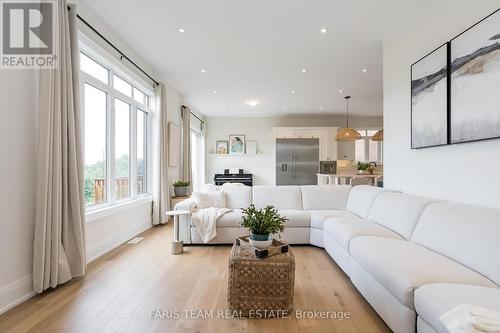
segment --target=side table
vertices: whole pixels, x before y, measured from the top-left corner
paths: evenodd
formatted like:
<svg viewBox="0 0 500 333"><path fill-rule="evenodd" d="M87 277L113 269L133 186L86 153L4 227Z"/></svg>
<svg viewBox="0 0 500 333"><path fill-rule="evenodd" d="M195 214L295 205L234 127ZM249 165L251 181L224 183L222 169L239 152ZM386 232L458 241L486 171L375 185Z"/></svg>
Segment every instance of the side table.
<svg viewBox="0 0 500 333"><path fill-rule="evenodd" d="M295 267L295 259L291 249L287 252L262 259L257 258L253 248L249 246L240 246L234 243L229 260L228 291L227 296L228 306L231 311L236 311L243 317L255 318L261 315L263 316L259 318L275 317L285 317L290 315L293 306Z"/></svg>
<svg viewBox="0 0 500 333"><path fill-rule="evenodd" d="M173 216L174 218L174 238L172 242L172 247L171 252L173 255L177 255L182 253L183 251L183 241L179 241L179 216L182 215L187 215L191 214L191 212L187 210L172 210L174 211L169 211L165 214L168 216Z"/></svg>
<svg viewBox="0 0 500 333"><path fill-rule="evenodd" d="M170 199L170 207L173 211L174 210L176 205L180 202L190 198L190 196L171 196Z"/></svg>

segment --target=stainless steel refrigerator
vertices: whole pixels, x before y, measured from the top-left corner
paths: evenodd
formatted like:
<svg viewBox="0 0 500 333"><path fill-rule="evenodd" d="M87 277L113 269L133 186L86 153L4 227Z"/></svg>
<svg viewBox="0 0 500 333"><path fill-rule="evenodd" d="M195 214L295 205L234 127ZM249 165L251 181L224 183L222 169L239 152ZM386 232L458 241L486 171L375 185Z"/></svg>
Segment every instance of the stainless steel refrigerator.
<svg viewBox="0 0 500 333"><path fill-rule="evenodd" d="M319 171L319 139L308 138L306 139L276 139L276 185L317 185L317 174Z"/></svg>

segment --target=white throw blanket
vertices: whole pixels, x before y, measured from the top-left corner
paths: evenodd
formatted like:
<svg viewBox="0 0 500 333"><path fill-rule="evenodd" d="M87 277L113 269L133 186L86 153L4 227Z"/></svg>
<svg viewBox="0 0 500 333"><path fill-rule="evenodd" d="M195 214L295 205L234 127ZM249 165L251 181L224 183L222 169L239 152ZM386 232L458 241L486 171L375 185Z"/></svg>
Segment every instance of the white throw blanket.
<svg viewBox="0 0 500 333"><path fill-rule="evenodd" d="M191 218L199 233L204 243L207 243L211 240L217 235L216 228L216 220L232 209L211 207L209 208L198 209L193 213Z"/></svg>
<svg viewBox="0 0 500 333"><path fill-rule="evenodd" d="M499 313L473 305L465 304L461 304L451 310L440 316L440 320L450 333L500 333L500 313Z"/></svg>

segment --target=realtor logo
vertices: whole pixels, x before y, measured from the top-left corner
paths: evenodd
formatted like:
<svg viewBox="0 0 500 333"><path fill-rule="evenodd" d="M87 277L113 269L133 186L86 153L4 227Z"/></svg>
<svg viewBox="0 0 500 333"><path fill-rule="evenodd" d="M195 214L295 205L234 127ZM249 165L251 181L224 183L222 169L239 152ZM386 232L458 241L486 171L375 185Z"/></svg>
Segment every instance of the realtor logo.
<svg viewBox="0 0 500 333"><path fill-rule="evenodd" d="M53 41L54 42L53 30L54 30L53 4L49 2L34 1L30 2L24 2L2 1L1 6L2 31L1 38L2 51L1 54L1 68L53 68L55 58Z"/></svg>

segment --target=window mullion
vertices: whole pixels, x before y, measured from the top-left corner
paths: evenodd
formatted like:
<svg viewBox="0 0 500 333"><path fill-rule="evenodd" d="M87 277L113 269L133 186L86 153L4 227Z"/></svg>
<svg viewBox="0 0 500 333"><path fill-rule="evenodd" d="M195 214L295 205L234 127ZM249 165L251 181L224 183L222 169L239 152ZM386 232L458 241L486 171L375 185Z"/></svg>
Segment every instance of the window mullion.
<svg viewBox="0 0 500 333"><path fill-rule="evenodd" d="M369 163L370 161L370 137L367 137L365 142L366 150L366 162Z"/></svg>
<svg viewBox="0 0 500 333"><path fill-rule="evenodd" d="M110 120L108 130L110 139L109 156L110 156L109 161L109 171L110 177L109 175L110 182L109 186L110 190L110 203L114 203L116 200L116 187L115 164L115 98L114 94L110 91Z"/></svg>
<svg viewBox="0 0 500 333"><path fill-rule="evenodd" d="M129 189L131 198L137 196L137 185L136 187L137 181L137 109L136 105L132 104L130 108L130 117L131 119L129 131L130 131L129 138L130 142L129 147L130 152L129 154L130 158L129 165L130 165L129 172L130 185Z"/></svg>
<svg viewBox="0 0 500 333"><path fill-rule="evenodd" d="M153 128L152 124L153 120L152 121L152 116L149 112L146 117L145 140L146 140L145 145L146 157L145 162L146 160L146 166L145 170L147 170L145 175L146 179L146 193L152 193L153 183L152 184L153 174L153 162L152 158L153 154L152 133L153 132L152 128Z"/></svg>

